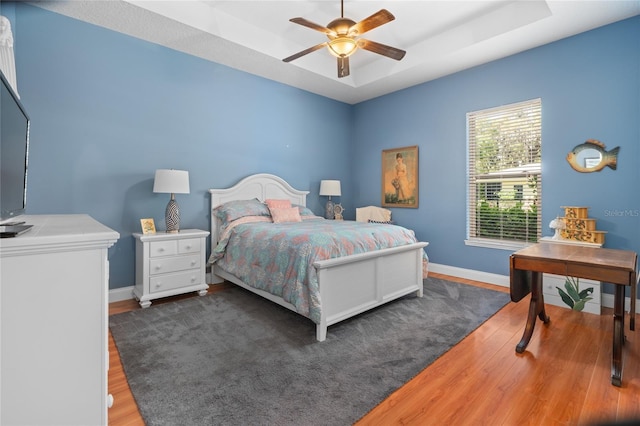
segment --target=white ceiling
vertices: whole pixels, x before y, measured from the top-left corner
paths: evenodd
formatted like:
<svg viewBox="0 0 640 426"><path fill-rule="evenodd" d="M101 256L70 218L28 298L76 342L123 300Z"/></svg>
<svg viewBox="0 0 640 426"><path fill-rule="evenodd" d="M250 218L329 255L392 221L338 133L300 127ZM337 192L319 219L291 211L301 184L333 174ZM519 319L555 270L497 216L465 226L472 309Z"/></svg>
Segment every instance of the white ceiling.
<svg viewBox="0 0 640 426"><path fill-rule="evenodd" d="M309 28L289 22L289 18L300 17L324 26L340 15L340 0L228 1L183 0L179 1L123 0L98 1L59 1L31 2L37 6L257 75L347 103L353 104L437 78L633 16L640 14L640 0L534 0L475 0L379 1L345 0L344 15L357 22L384 8L390 11L397 19L366 33L365 38L405 50L407 54L400 62L363 50L357 51L350 59L351 76L338 79L336 59L324 48L289 63L282 62L283 58L325 41L326 36Z"/></svg>

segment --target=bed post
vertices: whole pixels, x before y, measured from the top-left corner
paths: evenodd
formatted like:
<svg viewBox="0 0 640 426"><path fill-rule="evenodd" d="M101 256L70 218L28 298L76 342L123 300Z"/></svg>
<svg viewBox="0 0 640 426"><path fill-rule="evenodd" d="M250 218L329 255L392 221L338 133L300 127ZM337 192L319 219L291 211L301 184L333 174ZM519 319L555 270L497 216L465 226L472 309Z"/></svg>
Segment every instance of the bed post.
<svg viewBox="0 0 640 426"><path fill-rule="evenodd" d="M326 340L327 333L327 329L326 318L322 317L320 324L316 324L316 338L318 342L322 342L322 341Z"/></svg>

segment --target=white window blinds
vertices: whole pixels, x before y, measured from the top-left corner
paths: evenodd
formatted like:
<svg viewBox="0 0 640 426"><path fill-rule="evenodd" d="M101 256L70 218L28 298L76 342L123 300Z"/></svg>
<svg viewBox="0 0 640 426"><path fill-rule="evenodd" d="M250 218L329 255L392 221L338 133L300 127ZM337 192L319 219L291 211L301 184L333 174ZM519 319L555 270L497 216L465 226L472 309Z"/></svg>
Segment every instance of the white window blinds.
<svg viewBox="0 0 640 426"><path fill-rule="evenodd" d="M541 99L534 100L473 112L467 113L468 137L468 236L469 240L480 239L522 242L536 242L541 234L541 207L542 185L541 162Z"/></svg>

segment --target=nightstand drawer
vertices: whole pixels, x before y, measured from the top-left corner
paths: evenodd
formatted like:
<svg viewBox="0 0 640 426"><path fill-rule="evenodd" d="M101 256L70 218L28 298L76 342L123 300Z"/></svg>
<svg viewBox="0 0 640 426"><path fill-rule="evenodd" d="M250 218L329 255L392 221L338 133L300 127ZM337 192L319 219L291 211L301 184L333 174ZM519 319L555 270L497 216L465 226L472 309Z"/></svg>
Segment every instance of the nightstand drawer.
<svg viewBox="0 0 640 426"><path fill-rule="evenodd" d="M198 253L193 255L189 255L163 258L150 259L150 267L149 274L154 275L172 272L193 269L199 269L201 264L201 257Z"/></svg>
<svg viewBox="0 0 640 426"><path fill-rule="evenodd" d="M150 280L150 287L149 291L152 293L159 292L201 284L201 277L200 270L197 269L188 271L151 277Z"/></svg>
<svg viewBox="0 0 640 426"><path fill-rule="evenodd" d="M178 253L178 246L177 241L173 240L169 241L163 241L151 242L149 245L149 256L152 257L165 256L169 256L174 255Z"/></svg>
<svg viewBox="0 0 640 426"><path fill-rule="evenodd" d="M200 243L200 239L190 239L178 240L178 253L182 254L189 253L199 253L201 247Z"/></svg>

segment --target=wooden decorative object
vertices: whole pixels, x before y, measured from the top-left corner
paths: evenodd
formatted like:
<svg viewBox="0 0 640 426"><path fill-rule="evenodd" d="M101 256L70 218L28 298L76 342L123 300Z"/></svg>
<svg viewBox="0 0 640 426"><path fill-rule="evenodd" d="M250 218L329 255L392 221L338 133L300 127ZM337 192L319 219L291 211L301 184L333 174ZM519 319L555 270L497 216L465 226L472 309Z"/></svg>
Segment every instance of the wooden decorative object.
<svg viewBox="0 0 640 426"><path fill-rule="evenodd" d="M560 234L563 239L590 243L594 243L603 245L605 237L606 231L596 231L596 219L588 218L588 207L563 206L566 215L562 218L565 224L565 228L560 230Z"/></svg>

